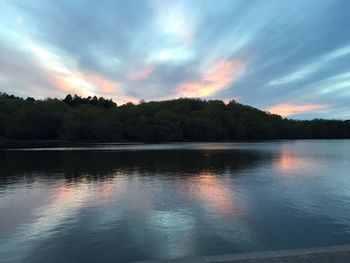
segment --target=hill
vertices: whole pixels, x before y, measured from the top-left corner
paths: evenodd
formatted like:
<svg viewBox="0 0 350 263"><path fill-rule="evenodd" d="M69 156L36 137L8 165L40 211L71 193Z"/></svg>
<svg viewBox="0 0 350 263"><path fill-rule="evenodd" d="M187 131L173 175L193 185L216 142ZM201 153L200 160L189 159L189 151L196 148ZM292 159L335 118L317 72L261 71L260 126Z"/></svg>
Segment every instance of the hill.
<svg viewBox="0 0 350 263"><path fill-rule="evenodd" d="M67 95L65 99L53 99L37 100L30 98L25 99L3 93L0 93L0 138L5 139L30 140L88 140L111 141L219 141L242 140L283 139L323 139L350 138L350 121L314 119L310 121L292 120L232 101L227 104L219 100L205 100L185 98L163 101L141 102L137 104L128 103L124 105L118 106L111 100L94 97L83 98L78 96Z"/></svg>

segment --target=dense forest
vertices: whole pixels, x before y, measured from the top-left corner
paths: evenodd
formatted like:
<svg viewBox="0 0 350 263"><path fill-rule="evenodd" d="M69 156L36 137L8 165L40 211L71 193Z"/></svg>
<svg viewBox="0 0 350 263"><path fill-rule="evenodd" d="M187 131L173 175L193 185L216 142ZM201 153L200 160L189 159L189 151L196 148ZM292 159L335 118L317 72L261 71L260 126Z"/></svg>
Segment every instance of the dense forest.
<svg viewBox="0 0 350 263"><path fill-rule="evenodd" d="M54 99L36 100L32 98L25 99L3 93L0 93L0 140L71 140L128 141L218 141L241 140L316 138L350 138L350 121L330 120L317 119L309 121L292 120L232 101L227 104L218 100L205 100L186 98L164 101L141 102L137 104L130 103L118 106L111 100L94 97L83 98L75 95L68 95L63 99Z"/></svg>

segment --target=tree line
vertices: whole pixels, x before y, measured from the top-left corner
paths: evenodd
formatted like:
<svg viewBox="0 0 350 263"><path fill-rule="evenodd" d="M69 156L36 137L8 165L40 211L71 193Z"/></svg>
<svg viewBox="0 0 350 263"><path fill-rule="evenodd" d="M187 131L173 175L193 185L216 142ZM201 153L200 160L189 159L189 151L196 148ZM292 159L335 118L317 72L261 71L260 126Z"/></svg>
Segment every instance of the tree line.
<svg viewBox="0 0 350 263"><path fill-rule="evenodd" d="M350 121L317 119L311 120L292 120L232 101L227 104L219 100L206 100L187 98L163 101L141 102L137 104L129 103L119 106L111 100L103 98L91 97L84 98L76 95L68 95L63 99L54 99L36 100L30 97L25 99L4 93L0 93L0 139L33 140L89 140L104 141L147 141L151 142L166 141L218 141L241 140L284 139L319 139L350 138Z"/></svg>

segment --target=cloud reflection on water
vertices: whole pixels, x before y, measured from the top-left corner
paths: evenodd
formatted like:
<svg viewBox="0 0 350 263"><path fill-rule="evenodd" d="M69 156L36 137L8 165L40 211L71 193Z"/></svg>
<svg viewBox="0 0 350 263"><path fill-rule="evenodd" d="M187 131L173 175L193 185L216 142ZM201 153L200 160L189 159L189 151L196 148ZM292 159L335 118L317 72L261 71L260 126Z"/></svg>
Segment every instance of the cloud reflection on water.
<svg viewBox="0 0 350 263"><path fill-rule="evenodd" d="M8 206L22 213L13 214L14 220L10 231L0 237L0 259L26 259L38 262L41 258L48 262L62 262L68 254L76 261L111 261L126 262L154 258L162 258L240 252L256 249L288 248L299 245L341 243L348 238L348 212L343 209L350 201L346 186L349 164L348 143L336 141L284 141L280 142L217 144L196 144L168 146L173 150L165 150L166 145L150 146L151 151L140 149L118 150L115 144L111 150L67 151L0 151L0 165L2 172L0 179L0 220ZM37 202L39 198L48 201ZM83 250L85 257L80 257ZM1 228L0 234L5 233Z"/></svg>
<svg viewBox="0 0 350 263"><path fill-rule="evenodd" d="M232 190L234 187L229 179L225 181L220 175L212 172L208 172L206 173L201 173L188 180L190 185L188 189L190 195L194 195L200 202L203 205L204 209L208 210L215 214L223 216L228 215L241 215L244 211L243 204L238 202L236 199L234 191Z"/></svg>

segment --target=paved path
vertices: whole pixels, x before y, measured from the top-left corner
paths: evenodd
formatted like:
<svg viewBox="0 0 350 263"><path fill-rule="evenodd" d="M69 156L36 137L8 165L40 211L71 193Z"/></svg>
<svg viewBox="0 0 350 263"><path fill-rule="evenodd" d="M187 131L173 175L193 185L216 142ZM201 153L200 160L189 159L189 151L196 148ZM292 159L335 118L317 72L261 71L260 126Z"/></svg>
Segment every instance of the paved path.
<svg viewBox="0 0 350 263"><path fill-rule="evenodd" d="M350 263L350 245L344 245L342 246L323 247L306 249L286 250L262 252L256 253L238 254L222 255L199 257L195 257L179 259L144 261L142 263L220 263L290 263Z"/></svg>

